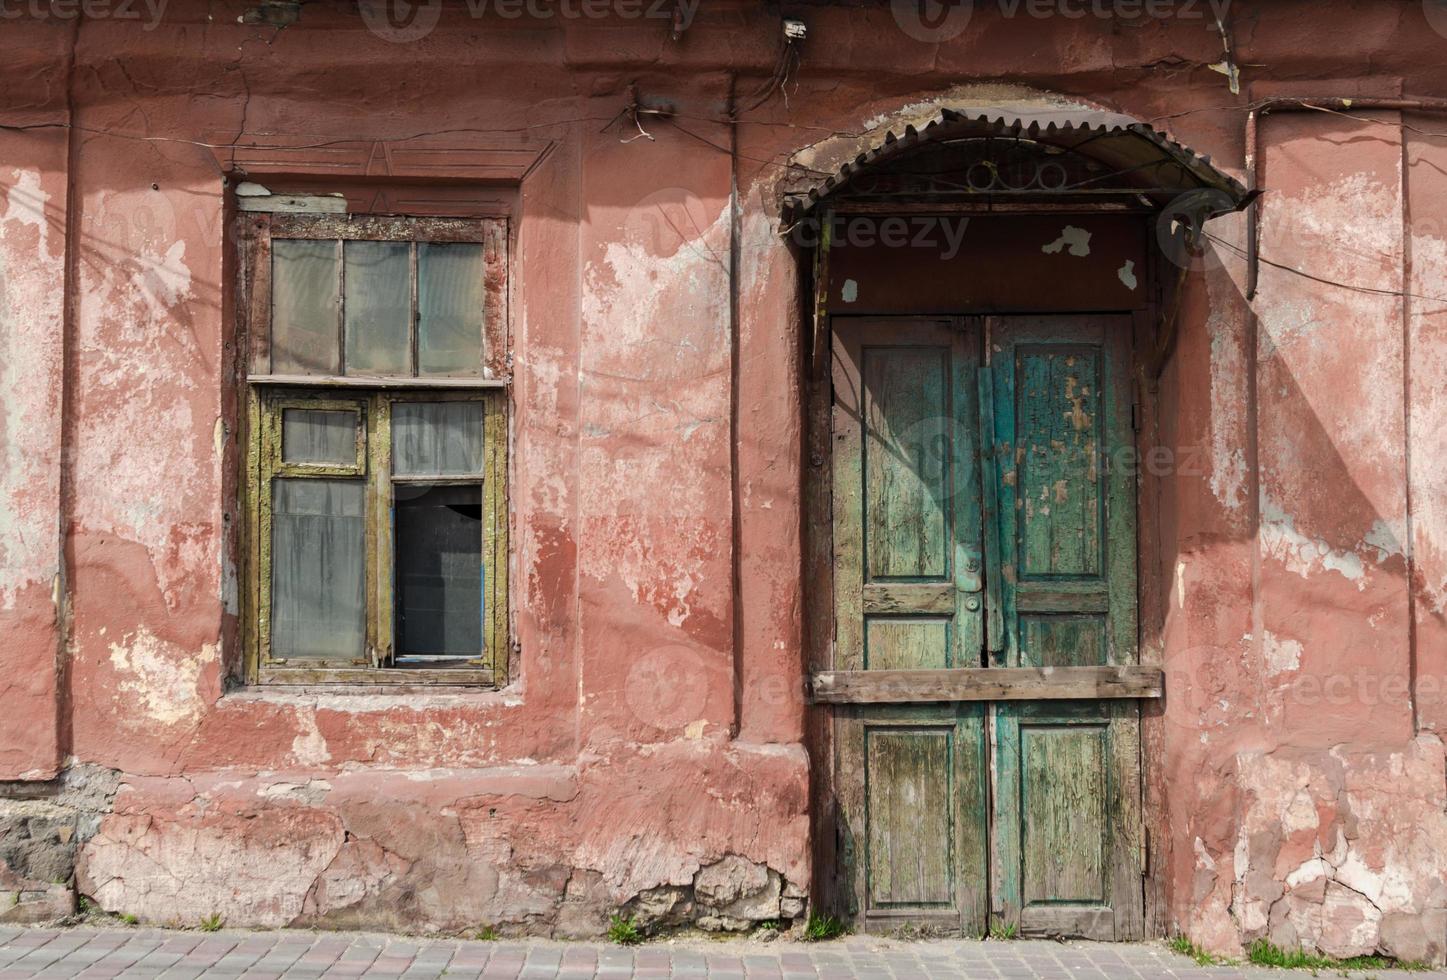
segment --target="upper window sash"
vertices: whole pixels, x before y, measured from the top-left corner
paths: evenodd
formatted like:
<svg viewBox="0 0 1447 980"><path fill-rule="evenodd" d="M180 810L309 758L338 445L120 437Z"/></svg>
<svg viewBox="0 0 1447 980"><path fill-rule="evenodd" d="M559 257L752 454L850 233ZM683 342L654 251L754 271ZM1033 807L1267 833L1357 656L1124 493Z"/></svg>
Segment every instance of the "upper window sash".
<svg viewBox="0 0 1447 980"><path fill-rule="evenodd" d="M506 321L507 223L503 218L418 218L254 213L244 216L249 381L357 386L399 382L418 386L495 385L508 381ZM374 266L383 262L394 279L405 268L406 289L389 292L390 309L380 321L366 317L367 290L347 286L347 269L363 260L360 248L348 255L348 243L396 243L403 248L370 251L364 258ZM277 336L277 299L285 303L309 305L297 315L312 318L307 327L314 349L279 357L277 346L290 338ZM481 305L477 354L457 360L458 347L433 342L456 328L447 321L476 302ZM357 336L364 332L384 335L370 350L385 352L384 363L359 364ZM278 252L294 265L292 276L277 276ZM282 243L336 243L335 250L278 245ZM389 331L395 339L389 346L384 337ZM468 279L476 266L477 282ZM455 247L477 246L478 252Z"/></svg>

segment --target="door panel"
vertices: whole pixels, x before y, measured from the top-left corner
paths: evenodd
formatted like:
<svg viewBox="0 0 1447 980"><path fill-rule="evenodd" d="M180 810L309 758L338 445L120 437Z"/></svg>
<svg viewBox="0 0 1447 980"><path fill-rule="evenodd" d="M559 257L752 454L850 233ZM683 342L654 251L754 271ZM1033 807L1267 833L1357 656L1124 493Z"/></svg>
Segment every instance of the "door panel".
<svg viewBox="0 0 1447 980"><path fill-rule="evenodd" d="M1129 423L1128 320L1108 317L1011 317L990 320L989 413L997 512L1001 515L1000 551L986 570L999 576L1003 642L991 662L1003 666L1062 667L1136 663L1134 474L1120 464L1132 438ZM992 764L996 834L992 863L993 911L1003 925L1015 924L1024 935L1071 935L1102 939L1135 939L1141 930L1139 739L1135 702L999 702L992 707L995 735Z"/></svg>
<svg viewBox="0 0 1447 980"><path fill-rule="evenodd" d="M983 588L977 439L978 407L973 388L979 360L980 333L952 320L837 319L835 325L833 380L835 603L835 667L851 670L943 669L981 664ZM837 722L841 844L853 898L851 913L864 928L887 928L907 921L982 933L987 912L986 712L981 704L944 704L841 708Z"/></svg>
<svg viewBox="0 0 1447 980"><path fill-rule="evenodd" d="M1020 581L1041 581L1063 576L1095 578L1101 574L1103 543L1101 515L1104 497L1096 454L1102 444L1100 356L1099 348L1031 343L1015 346L1014 385L1018 484L1015 535ZM1001 373L1008 382L1010 372Z"/></svg>
<svg viewBox="0 0 1447 980"><path fill-rule="evenodd" d="M928 346L861 346L866 425L864 429L864 483L865 550L869 582L945 580L949 572L953 521L950 509L950 469L948 455L939 451L933 441L951 435L937 420L950 418L951 347L948 337Z"/></svg>
<svg viewBox="0 0 1447 980"><path fill-rule="evenodd" d="M1065 725L1032 723L1020 725L1020 796L1022 875L1021 892L1023 904L1058 903L1104 904L1109 900L1104 842L1107 836L1106 803L1107 726L1102 724Z"/></svg>
<svg viewBox="0 0 1447 980"><path fill-rule="evenodd" d="M949 620L942 618L934 619L873 616L867 616L866 621L864 669L943 669L949 666Z"/></svg>
<svg viewBox="0 0 1447 980"><path fill-rule="evenodd" d="M865 754L868 820L867 865L869 906L873 908L908 906L951 908L954 900L951 837L954 790L951 766L953 727L901 727L865 725Z"/></svg>
<svg viewBox="0 0 1447 980"><path fill-rule="evenodd" d="M835 318L833 371L834 507L836 658L837 669L934 668L979 665L984 612L978 456L978 406L974 389L980 349L980 331L951 320Z"/></svg>
<svg viewBox="0 0 1447 980"><path fill-rule="evenodd" d="M864 929L888 929L908 922L982 935L987 917L987 801L985 715L983 704L889 706L844 709L839 726L839 793L844 820L841 847L853 899L849 913Z"/></svg>

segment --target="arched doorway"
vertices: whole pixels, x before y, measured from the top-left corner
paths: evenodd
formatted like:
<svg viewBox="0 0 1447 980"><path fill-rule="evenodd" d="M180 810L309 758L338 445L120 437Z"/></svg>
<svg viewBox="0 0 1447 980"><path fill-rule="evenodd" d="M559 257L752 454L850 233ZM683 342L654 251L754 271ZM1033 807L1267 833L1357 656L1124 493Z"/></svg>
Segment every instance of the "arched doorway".
<svg viewBox="0 0 1447 980"><path fill-rule="evenodd" d="M1124 116L1077 110L1028 111L1017 106L942 113L925 127L888 135L786 208L789 231L816 251L810 370L807 600L813 696L821 740L819 824L820 894L864 930L916 927L1125 940L1143 935L1144 828L1141 798L1140 700L1161 696L1161 671L1140 663L1137 616L1137 393L1169 350L1173 295L1206 219L1247 205L1252 195L1202 158Z"/></svg>

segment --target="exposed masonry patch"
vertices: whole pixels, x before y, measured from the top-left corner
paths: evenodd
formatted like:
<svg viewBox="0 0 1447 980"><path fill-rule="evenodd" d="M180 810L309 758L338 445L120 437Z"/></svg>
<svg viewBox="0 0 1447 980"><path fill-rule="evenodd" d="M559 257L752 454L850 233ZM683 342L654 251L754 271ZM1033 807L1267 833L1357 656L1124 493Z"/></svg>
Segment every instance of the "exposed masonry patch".
<svg viewBox="0 0 1447 980"><path fill-rule="evenodd" d="M1138 285L1138 281L1134 271L1134 261L1127 259L1121 268L1117 271L1117 275L1121 282L1129 289L1133 291L1137 289Z"/></svg>
<svg viewBox="0 0 1447 980"><path fill-rule="evenodd" d="M1447 890L1444 886L1447 822L1444 818L1444 754L1439 738L1420 734L1400 752L1349 752L1343 748L1301 753L1283 751L1242 753L1235 759L1245 806L1229 857L1230 870L1196 838L1197 897L1213 891L1218 874L1228 875L1230 929L1244 945L1262 937L1285 949L1299 948L1341 958L1378 953L1404 960L1442 961L1447 923Z"/></svg>
<svg viewBox="0 0 1447 980"><path fill-rule="evenodd" d="M103 815L111 811L121 777L117 771L91 766L73 766L47 782L0 782L0 922L38 922L72 912L76 861L80 846L96 835Z"/></svg>
<svg viewBox="0 0 1447 980"><path fill-rule="evenodd" d="M640 928L652 930L693 925L708 931L747 931L762 922L786 922L804 913L805 892L774 869L731 853L715 863L701 867L689 885L665 885L645 890L624 907Z"/></svg>

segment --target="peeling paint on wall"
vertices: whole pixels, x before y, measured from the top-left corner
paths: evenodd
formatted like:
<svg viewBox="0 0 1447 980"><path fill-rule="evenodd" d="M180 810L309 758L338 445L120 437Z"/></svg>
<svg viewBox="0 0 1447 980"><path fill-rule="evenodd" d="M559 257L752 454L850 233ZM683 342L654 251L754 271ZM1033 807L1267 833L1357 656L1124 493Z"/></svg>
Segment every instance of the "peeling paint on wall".
<svg viewBox="0 0 1447 980"><path fill-rule="evenodd" d="M143 628L109 645L111 666L117 671L116 689L130 696L127 703L137 708L151 721L166 725L197 720L204 706L198 686L201 670L218 659L215 645L207 645L194 654L187 655Z"/></svg>

